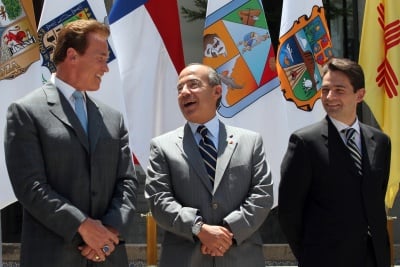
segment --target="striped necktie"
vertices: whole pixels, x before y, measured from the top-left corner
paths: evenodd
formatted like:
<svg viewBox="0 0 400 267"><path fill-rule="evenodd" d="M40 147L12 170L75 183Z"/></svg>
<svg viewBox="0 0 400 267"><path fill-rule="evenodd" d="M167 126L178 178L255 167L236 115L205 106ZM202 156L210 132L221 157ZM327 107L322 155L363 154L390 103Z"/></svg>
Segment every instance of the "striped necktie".
<svg viewBox="0 0 400 267"><path fill-rule="evenodd" d="M362 159L361 154L357 145L355 141L355 136L356 130L353 128L350 127L343 130L344 134L345 132L346 141L346 145L350 152L350 154L354 162L359 174L362 175Z"/></svg>
<svg viewBox="0 0 400 267"><path fill-rule="evenodd" d="M86 113L84 107L84 103L83 94L79 91L75 91L73 94L73 96L75 100L75 112L77 116L80 121L83 128L86 133L87 133L87 118Z"/></svg>
<svg viewBox="0 0 400 267"><path fill-rule="evenodd" d="M217 156L217 151L211 139L207 136L208 130L204 125L201 125L197 128L197 132L201 134L202 138L200 141L199 145L199 149L204 161L209 178L213 185L214 181L216 164Z"/></svg>

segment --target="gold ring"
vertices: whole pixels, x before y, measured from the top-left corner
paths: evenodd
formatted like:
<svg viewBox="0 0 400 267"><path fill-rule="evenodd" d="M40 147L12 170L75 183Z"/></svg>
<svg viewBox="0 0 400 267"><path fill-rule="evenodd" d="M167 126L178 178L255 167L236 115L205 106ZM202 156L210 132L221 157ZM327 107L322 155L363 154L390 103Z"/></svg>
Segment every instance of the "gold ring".
<svg viewBox="0 0 400 267"><path fill-rule="evenodd" d="M97 254L95 257L96 262L97 261L101 260L100 259L100 258Z"/></svg>

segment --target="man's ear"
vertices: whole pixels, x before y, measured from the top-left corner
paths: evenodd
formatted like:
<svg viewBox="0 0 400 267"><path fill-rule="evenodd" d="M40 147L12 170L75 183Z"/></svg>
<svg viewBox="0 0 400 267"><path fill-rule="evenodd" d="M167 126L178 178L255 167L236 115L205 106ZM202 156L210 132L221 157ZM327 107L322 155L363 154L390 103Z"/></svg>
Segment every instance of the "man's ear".
<svg viewBox="0 0 400 267"><path fill-rule="evenodd" d="M362 88L358 90L357 93L357 103L359 103L363 101L366 91L365 88Z"/></svg>
<svg viewBox="0 0 400 267"><path fill-rule="evenodd" d="M214 94L219 98L222 94L222 87L221 85L217 85L215 86L214 87Z"/></svg>
<svg viewBox="0 0 400 267"><path fill-rule="evenodd" d="M73 48L71 48L71 47L67 49L66 55L66 59L70 60L74 60L72 61L76 60L76 59L78 55L77 51Z"/></svg>

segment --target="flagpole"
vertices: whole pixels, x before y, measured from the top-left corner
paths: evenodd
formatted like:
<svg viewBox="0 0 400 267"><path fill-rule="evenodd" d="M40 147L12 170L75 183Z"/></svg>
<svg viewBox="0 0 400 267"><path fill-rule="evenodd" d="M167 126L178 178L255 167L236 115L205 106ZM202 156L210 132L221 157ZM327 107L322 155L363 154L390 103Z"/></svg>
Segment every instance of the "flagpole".
<svg viewBox="0 0 400 267"><path fill-rule="evenodd" d="M3 266L2 255L2 233L1 228L2 230L1 225L1 208L0 211L0 245L1 243L0 250L0 260L1 266Z"/></svg>
<svg viewBox="0 0 400 267"><path fill-rule="evenodd" d="M149 212L145 214L140 215L143 217L146 217L146 226L147 232L146 230L147 251L147 267L156 267L157 265L157 226L151 212Z"/></svg>
<svg viewBox="0 0 400 267"><path fill-rule="evenodd" d="M397 217L389 216L387 216L387 229L389 237L390 250L390 254L391 264L390 266L394 266L394 244L393 229L393 224L395 219L396 221Z"/></svg>

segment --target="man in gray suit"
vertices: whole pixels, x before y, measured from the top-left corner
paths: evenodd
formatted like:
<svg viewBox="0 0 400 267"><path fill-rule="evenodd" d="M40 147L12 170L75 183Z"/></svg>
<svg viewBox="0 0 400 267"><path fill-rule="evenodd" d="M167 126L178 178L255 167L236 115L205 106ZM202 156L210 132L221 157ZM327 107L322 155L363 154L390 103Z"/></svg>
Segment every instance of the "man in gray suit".
<svg viewBox="0 0 400 267"><path fill-rule="evenodd" d="M137 181L128 142L128 135L121 113L89 97L85 92L98 90L103 75L107 70L109 28L105 25L93 20L79 20L69 24L60 31L53 58L57 68L57 74L53 75L50 82L10 105L8 110L5 143L6 162L11 182L16 196L24 208L20 266L51 267L107 266L112 267L128 266L128 260L123 240L132 221L136 203L136 195ZM87 124L80 122L76 113L78 99L73 98L74 92L80 94L86 105L82 105Z"/></svg>
<svg viewBox="0 0 400 267"><path fill-rule="evenodd" d="M226 125L217 119L216 112L222 93L221 82L215 70L203 64L191 64L180 73L177 88L179 106L187 122L184 126L151 140L150 164L148 168L145 189L145 196L148 200L152 214L157 222L165 231L160 260L160 266L194 267L219 266L239 267L248 266L265 266L262 248L262 241L258 229L264 221L273 203L272 192L271 173L265 157L262 137L257 133ZM205 163L201 153L203 141L217 150L217 156L211 156L212 160ZM207 136L203 137L198 131L198 126L206 126Z"/></svg>

